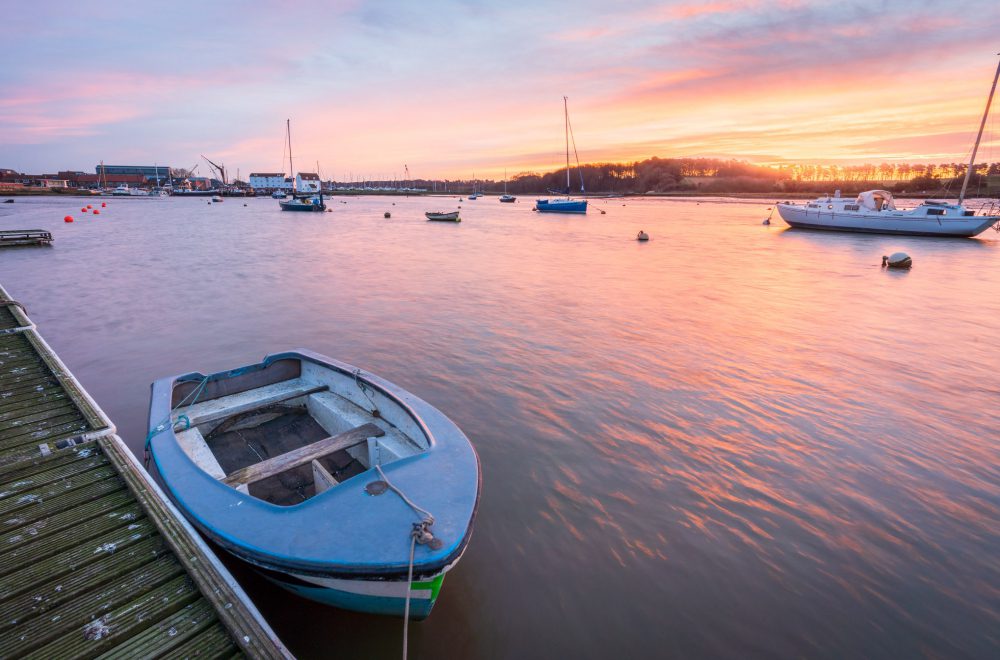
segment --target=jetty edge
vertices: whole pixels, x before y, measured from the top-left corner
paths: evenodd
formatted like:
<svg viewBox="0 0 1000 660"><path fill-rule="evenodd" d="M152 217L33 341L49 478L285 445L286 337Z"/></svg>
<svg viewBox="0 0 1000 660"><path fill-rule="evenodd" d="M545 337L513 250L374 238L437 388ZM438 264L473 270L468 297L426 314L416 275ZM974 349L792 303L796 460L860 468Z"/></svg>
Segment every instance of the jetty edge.
<svg viewBox="0 0 1000 660"><path fill-rule="evenodd" d="M0 286L0 658L94 657L106 654L133 657L171 656L293 658L237 582L144 469L119 436L114 425L39 334L24 308Z"/></svg>

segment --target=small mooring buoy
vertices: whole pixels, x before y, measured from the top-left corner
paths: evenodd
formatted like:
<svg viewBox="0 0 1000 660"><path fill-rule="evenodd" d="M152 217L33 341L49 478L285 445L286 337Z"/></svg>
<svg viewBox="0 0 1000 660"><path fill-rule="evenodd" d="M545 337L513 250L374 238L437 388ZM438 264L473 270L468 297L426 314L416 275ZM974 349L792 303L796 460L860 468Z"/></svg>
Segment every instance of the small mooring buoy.
<svg viewBox="0 0 1000 660"><path fill-rule="evenodd" d="M912 265L912 260L910 256L902 252L898 252L891 255L882 257L882 267L897 269L909 269Z"/></svg>
<svg viewBox="0 0 1000 660"><path fill-rule="evenodd" d="M100 210L96 209L95 209L91 212L95 215L99 215L100 214Z"/></svg>
<svg viewBox="0 0 1000 660"><path fill-rule="evenodd" d="M771 223L771 218L773 214L773 207L769 207L768 209L769 211L769 215L763 220L762 225L770 225Z"/></svg>
<svg viewBox="0 0 1000 660"><path fill-rule="evenodd" d="M86 207L82 207L81 210L82 213L86 213L88 212Z"/></svg>
<svg viewBox="0 0 1000 660"><path fill-rule="evenodd" d="M92 205L89 204L85 206L87 207L85 208L89 209L93 208Z"/></svg>
<svg viewBox="0 0 1000 660"><path fill-rule="evenodd" d="M384 214L384 218L389 218L391 217L391 213L388 211L387 210Z"/></svg>
<svg viewBox="0 0 1000 660"><path fill-rule="evenodd" d="M603 215L606 214L606 211L602 209L601 211L600 209L600 213Z"/></svg>
<svg viewBox="0 0 1000 660"><path fill-rule="evenodd" d="M645 232L641 230L640 231L637 235L637 240L641 242L649 241L649 235Z"/></svg>
<svg viewBox="0 0 1000 660"><path fill-rule="evenodd" d="M102 208L107 206L107 203L106 202L102 202L101 207L102 205Z"/></svg>
<svg viewBox="0 0 1000 660"><path fill-rule="evenodd" d="M64 222L69 223L70 223L74 222L74 218L72 216L68 215L67 214L64 218Z"/></svg>
<svg viewBox="0 0 1000 660"><path fill-rule="evenodd" d="M245 203L242 205L245 207L249 206Z"/></svg>

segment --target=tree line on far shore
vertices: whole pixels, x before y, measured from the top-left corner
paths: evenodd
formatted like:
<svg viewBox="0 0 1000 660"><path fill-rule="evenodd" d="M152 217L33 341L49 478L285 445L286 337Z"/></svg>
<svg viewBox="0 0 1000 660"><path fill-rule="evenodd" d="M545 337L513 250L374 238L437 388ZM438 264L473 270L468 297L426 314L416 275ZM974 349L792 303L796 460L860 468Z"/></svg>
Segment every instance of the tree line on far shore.
<svg viewBox="0 0 1000 660"><path fill-rule="evenodd" d="M836 187L845 192L855 192L878 186L898 192L934 192L954 189L965 176L966 165L954 163L932 164L889 163L852 165L827 165L785 164L773 167L753 164L744 161L703 158L654 158L628 163L593 163L570 169L570 192L578 193L582 187L589 193L628 194L686 192L809 192ZM506 184L510 194L531 194L566 190L566 168L543 174L528 172L515 175ZM969 190L986 190L985 177L1000 176L1000 163L975 164ZM502 187L502 182L480 181L480 189L495 190Z"/></svg>

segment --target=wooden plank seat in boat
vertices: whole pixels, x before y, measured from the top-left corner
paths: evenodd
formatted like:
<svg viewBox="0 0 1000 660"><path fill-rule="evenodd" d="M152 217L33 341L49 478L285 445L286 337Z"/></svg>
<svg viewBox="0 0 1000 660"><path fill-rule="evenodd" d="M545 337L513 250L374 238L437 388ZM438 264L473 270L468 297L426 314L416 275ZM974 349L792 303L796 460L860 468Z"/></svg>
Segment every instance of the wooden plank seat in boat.
<svg viewBox="0 0 1000 660"><path fill-rule="evenodd" d="M373 421L372 416L344 397L328 391L311 394L307 400L307 407L312 417L330 433L337 433ZM398 429L378 418L373 422L377 424L386 432L378 441L379 446L379 456L374 456L375 448L371 447L368 452L368 465L383 464L418 453L423 450Z"/></svg>
<svg viewBox="0 0 1000 660"><path fill-rule="evenodd" d="M328 390L327 385L318 385L296 378L254 389L201 402L179 409L174 417L175 430L186 430L187 424L177 421L180 415L185 415L190 421L190 427L222 419L268 405Z"/></svg>
<svg viewBox="0 0 1000 660"><path fill-rule="evenodd" d="M226 476L222 481L228 485L235 487L248 485L305 464L322 457L366 442L370 437L382 437L386 432L374 423L367 423L336 435L332 436L236 471Z"/></svg>

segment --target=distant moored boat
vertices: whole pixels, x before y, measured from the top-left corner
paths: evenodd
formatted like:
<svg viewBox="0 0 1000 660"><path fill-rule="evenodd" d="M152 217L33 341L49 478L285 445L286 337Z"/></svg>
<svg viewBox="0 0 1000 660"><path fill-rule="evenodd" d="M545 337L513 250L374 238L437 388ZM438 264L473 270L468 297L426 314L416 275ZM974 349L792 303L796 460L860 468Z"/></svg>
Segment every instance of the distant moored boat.
<svg viewBox="0 0 1000 660"><path fill-rule="evenodd" d="M459 222L460 220L459 211L448 212L438 211L429 211L424 213L428 220L437 221L446 221Z"/></svg>
<svg viewBox="0 0 1000 660"><path fill-rule="evenodd" d="M583 214L587 213L587 200L573 200L568 195L570 188L569 146L571 129L568 117L568 99L564 95L565 142L566 164L566 189L567 197L563 199L537 199L535 209L540 212L570 213ZM581 192L584 191L582 172L580 172L581 180ZM579 160L577 156L577 167L579 172ZM574 141L574 152L575 150L575 139Z"/></svg>

